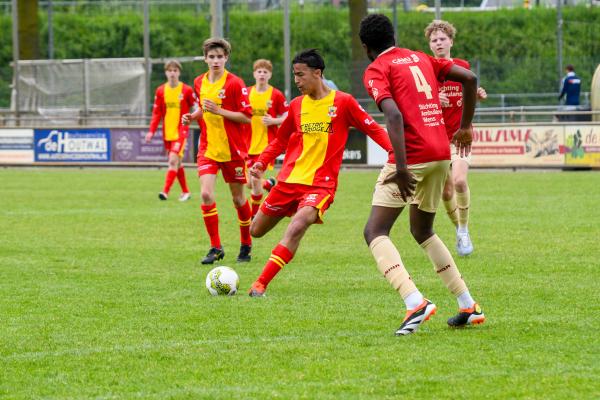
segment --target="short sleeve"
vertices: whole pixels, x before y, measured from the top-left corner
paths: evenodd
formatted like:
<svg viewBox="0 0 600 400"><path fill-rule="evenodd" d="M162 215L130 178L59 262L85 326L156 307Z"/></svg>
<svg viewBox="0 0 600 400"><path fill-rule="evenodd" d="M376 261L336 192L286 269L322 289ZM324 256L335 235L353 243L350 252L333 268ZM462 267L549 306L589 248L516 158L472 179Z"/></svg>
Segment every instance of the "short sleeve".
<svg viewBox="0 0 600 400"><path fill-rule="evenodd" d="M379 65L371 64L364 73L363 79L363 83L367 92L373 99L378 106L383 99L392 98L389 81Z"/></svg>

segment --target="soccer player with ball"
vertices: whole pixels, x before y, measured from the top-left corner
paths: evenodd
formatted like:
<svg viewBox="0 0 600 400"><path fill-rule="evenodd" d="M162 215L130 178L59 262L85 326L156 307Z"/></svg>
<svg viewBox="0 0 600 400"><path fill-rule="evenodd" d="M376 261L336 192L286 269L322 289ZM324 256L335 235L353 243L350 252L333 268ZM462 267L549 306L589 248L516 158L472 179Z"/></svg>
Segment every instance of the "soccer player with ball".
<svg viewBox="0 0 600 400"><path fill-rule="evenodd" d="M433 224L450 164L450 150L439 97L439 83L447 79L461 83L463 88L463 111L460 127L452 138L460 156L469 154L472 137L471 121L474 113L478 78L470 71L455 65L450 60L434 58L423 53L395 46L395 34L391 21L383 13L366 16L361 22L359 35L368 57L372 62L365 71L363 79L367 90L384 114L389 137L393 146L396 162L385 165L375 185L371 212L364 231L365 238L381 272L402 297L406 305L406 315L395 335L406 335L414 332L436 312L436 306L420 293L405 268L399 253L389 237L390 230L405 206L410 205L410 232L428 256L437 274L458 301L459 313L448 320L448 325L455 327L482 323L486 319L480 307L473 299L448 249L433 230Z"/></svg>
<svg viewBox="0 0 600 400"><path fill-rule="evenodd" d="M293 68L295 83L302 94L291 102L288 115L278 131L275 139L266 147L250 170L251 175L259 177L265 169L276 157L285 152L285 157L278 178L278 183L271 189L251 225L251 234L255 237L262 237L273 228L285 216L292 217L282 239L274 249L261 274L249 290L249 295L253 297L263 296L269 283L282 268L291 261L307 229L314 223L322 223L323 214L333 202L349 127L353 126L370 137L391 155L392 149L386 132L364 110L350 94L331 89L321 80L326 63L316 50L312 49L298 53L293 60Z"/></svg>

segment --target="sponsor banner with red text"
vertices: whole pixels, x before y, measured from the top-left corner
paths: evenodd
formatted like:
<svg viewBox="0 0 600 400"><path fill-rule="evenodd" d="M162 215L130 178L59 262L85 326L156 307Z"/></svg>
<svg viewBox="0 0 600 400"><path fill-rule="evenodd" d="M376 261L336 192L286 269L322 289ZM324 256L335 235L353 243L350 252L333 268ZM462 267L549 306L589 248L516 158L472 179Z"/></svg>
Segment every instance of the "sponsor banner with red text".
<svg viewBox="0 0 600 400"><path fill-rule="evenodd" d="M600 167L600 125L574 125L565 127L565 166L571 166L596 167Z"/></svg>
<svg viewBox="0 0 600 400"><path fill-rule="evenodd" d="M565 164L564 125L478 125L473 127L472 165L477 167L516 166L539 167L552 166L557 168Z"/></svg>
<svg viewBox="0 0 600 400"><path fill-rule="evenodd" d="M32 163L34 160L34 129L0 129L0 164L11 164Z"/></svg>

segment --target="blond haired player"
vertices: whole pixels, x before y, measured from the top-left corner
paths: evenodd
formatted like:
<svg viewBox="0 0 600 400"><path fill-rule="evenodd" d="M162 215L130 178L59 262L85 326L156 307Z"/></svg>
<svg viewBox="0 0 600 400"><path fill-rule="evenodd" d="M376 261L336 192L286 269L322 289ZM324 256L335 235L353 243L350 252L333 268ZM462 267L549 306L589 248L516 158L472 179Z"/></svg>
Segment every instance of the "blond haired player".
<svg viewBox="0 0 600 400"><path fill-rule="evenodd" d="M461 256L467 256L473 252L473 246L468 229L470 198L470 192L467 180L467 176L471 158L470 154L462 156L456 152L453 144L451 142L451 171L445 183L442 199L448 215L456 228L456 245L457 253ZM471 69L469 63L463 59L452 58L450 54L456 32L455 26L446 21L434 20L425 28L425 35L429 42L430 49L436 58L450 60L455 64L467 69ZM448 80L442 84L439 92L447 134L450 140L459 127L463 110L463 100L461 83ZM487 98L486 90L478 86L477 96L480 100Z"/></svg>
<svg viewBox="0 0 600 400"><path fill-rule="evenodd" d="M202 201L201 208L204 223L212 245L207 254L202 260L202 264L212 264L225 256L219 233L219 222L215 194L216 177L219 170L223 174L223 178L229 187L238 216L241 246L237 262L250 262L252 241L249 230L251 221L251 207L244 194L244 186L246 182L247 130L245 125L250 123L252 113L245 84L242 79L225 69L231 50L230 44L223 38L209 38L203 44L203 51L208 71L194 79L194 90L199 102L200 106L194 113L183 115L184 124L200 118L201 132L197 159Z"/></svg>
<svg viewBox="0 0 600 400"><path fill-rule="evenodd" d="M158 196L160 200L167 200L173 181L177 178L181 187L182 192L179 198L180 201L186 201L191 197L187 184L184 169L181 162L184 153L186 141L189 134L189 126L183 125L181 121L181 116L189 112L195 102L193 91L191 87L179 81L181 70L181 64L175 60L166 61L164 68L167 82L157 88L155 95L151 121L149 131L144 138L148 144L155 134L161 119L163 123L163 139L165 148L168 153L168 168L163 189Z"/></svg>
<svg viewBox="0 0 600 400"><path fill-rule="evenodd" d="M283 93L269 84L272 74L273 67L271 61L264 59L257 59L253 65L253 75L255 79L255 85L249 88L249 98L252 109L251 135L249 144L247 165L252 166L260 154L275 137L277 130L287 115L288 105ZM275 182L274 177L264 181L264 173L259 177L249 176L249 184L251 191L252 216L256 216L263 197L263 189L269 191Z"/></svg>
<svg viewBox="0 0 600 400"><path fill-rule="evenodd" d="M435 271L449 290L458 299L459 313L447 321L453 327L482 323L486 317L473 299L448 249L433 230L433 224L450 164L449 142L443 122L437 84L448 78L463 83L464 111L460 127L452 139L462 155L469 154L472 139L471 122L474 113L477 83L477 77L471 72L455 65L449 60L437 59L420 52L395 46L395 34L391 21L383 13L366 16L361 22L359 35L368 58L372 61L364 73L363 80L366 89L384 115L388 132L394 151L396 164L385 164L376 183L370 215L364 230L364 236L380 271L403 298L407 311L395 335L405 335L413 333L436 312L436 306L422 295L410 277L397 250L389 236L392 226L405 207L410 204L410 232L432 263Z"/></svg>

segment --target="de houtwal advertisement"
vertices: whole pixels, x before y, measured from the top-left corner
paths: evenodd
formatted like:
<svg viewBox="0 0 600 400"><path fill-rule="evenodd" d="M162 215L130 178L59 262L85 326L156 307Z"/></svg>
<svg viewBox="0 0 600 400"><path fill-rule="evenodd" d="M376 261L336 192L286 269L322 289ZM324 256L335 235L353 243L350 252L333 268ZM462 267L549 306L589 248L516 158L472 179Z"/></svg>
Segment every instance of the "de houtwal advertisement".
<svg viewBox="0 0 600 400"><path fill-rule="evenodd" d="M110 131L106 128L100 128L96 129L68 129L34 130L35 156L35 161L46 162L106 162L111 161L110 154Z"/></svg>

